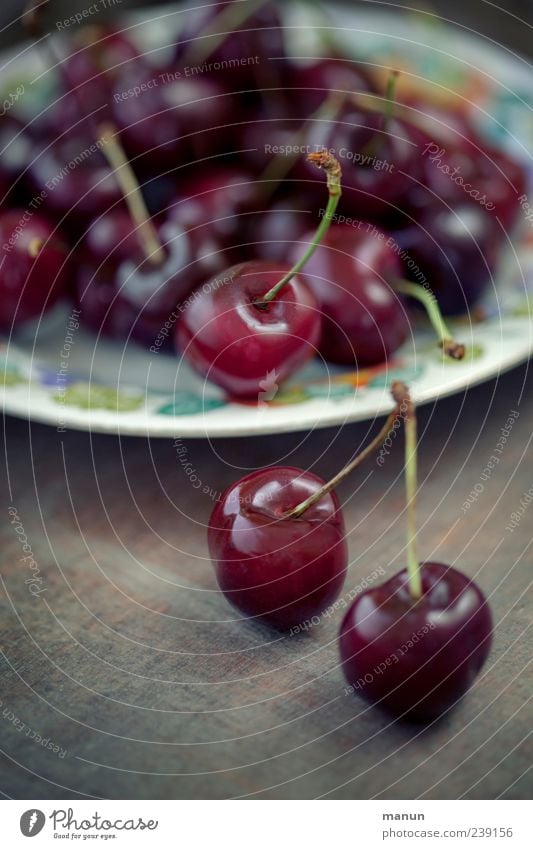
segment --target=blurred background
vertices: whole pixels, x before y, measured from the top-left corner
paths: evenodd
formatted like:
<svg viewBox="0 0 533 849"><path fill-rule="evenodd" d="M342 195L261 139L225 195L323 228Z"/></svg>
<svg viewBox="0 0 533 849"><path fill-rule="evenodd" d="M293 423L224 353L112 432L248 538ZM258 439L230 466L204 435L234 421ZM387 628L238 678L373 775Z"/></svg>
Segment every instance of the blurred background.
<svg viewBox="0 0 533 849"><path fill-rule="evenodd" d="M533 21L533 0L505 0L501 8L487 0L434 0L430 3L412 0L408 5L410 10L418 10L438 14L452 22L468 27L500 43L529 55L533 54L531 32ZM0 11L0 46L12 44L23 37L21 25L17 20L28 0L2 0ZM64 14L68 17L87 7L89 0L51 0L48 18L52 23ZM126 9L156 7L163 4L146 0L109 0L109 10L101 13L112 19ZM353 7L398 9L398 14L402 14L402 4L384 0L351 0L349 5ZM173 4L181 7L202 5L200 0L194 2ZM290 0L278 0L279 6L286 6Z"/></svg>

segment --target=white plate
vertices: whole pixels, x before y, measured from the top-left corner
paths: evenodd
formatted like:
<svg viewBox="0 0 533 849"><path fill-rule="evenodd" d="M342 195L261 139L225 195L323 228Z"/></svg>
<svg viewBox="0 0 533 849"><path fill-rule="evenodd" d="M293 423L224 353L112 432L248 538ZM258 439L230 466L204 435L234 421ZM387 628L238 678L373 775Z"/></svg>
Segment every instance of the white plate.
<svg viewBox="0 0 533 849"><path fill-rule="evenodd" d="M316 360L277 391L272 401L246 405L227 402L217 388L196 377L176 357L161 353L151 354L135 346L101 340L77 326L68 310L58 309L36 329L26 329L23 336L1 342L0 394L4 410L10 414L54 425L61 430L69 428L157 437L207 437L246 435L311 429L372 418L391 408L387 385L398 376L410 383L417 403L427 402L477 384L527 359L532 352L533 330L528 294L533 282L533 229L525 217L483 303L486 319L474 325L467 321L455 323L456 337L470 348L466 360L460 363L444 361L426 331L417 332L387 366L356 372L327 367ZM425 25L421 16L407 19L389 14L368 14L345 8L332 10L346 49L370 62L389 67L407 64L413 79L433 80L445 92L447 87L475 100L472 115L482 132L523 159L529 167L528 142L533 136L531 71L525 61L487 42L454 29L453 38L443 38L442 25ZM28 54L6 55L2 77L4 90L13 90L13 82L32 73ZM155 44L175 11L164 10L140 30L146 43ZM293 30L301 45L306 44L312 32L299 26Z"/></svg>

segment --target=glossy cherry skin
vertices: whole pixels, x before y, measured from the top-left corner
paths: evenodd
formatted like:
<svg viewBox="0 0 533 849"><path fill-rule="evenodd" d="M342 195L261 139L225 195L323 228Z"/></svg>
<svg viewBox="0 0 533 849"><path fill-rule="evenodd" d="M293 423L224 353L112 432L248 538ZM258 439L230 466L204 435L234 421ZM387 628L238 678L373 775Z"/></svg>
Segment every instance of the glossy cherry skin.
<svg viewBox="0 0 533 849"><path fill-rule="evenodd" d="M99 265L105 263L112 263L116 266L131 257L140 253L140 248L137 231L128 211L120 206L105 213L92 221L87 229L81 248L85 260L89 260Z"/></svg>
<svg viewBox="0 0 533 849"><path fill-rule="evenodd" d="M523 166L499 150L492 149L473 134L472 137L441 141L435 141L427 137L420 145L421 185L417 183L410 188L406 198L407 209L415 216L429 206L435 207L436 197L445 205L453 207L467 203L477 203L484 210L499 218L504 228L510 230L521 211L518 199L526 190L527 178Z"/></svg>
<svg viewBox="0 0 533 849"><path fill-rule="evenodd" d="M265 387L265 380L278 386L312 356L320 336L321 318L314 296L299 276L293 277L264 309L256 304L291 268L287 265L257 260L235 265L207 282L187 299L187 304L177 325L177 346L196 371L221 387L231 396L238 398L258 398Z"/></svg>
<svg viewBox="0 0 533 849"><path fill-rule="evenodd" d="M69 272L67 244L57 232L55 225L41 214L34 213L26 223L24 217L27 211L23 209L13 209L0 214L0 325L7 329L39 316L48 309L64 294L68 281Z"/></svg>
<svg viewBox="0 0 533 849"><path fill-rule="evenodd" d="M306 139L312 150L323 147L331 151L338 159L342 168L343 210L352 212L365 219L385 214L393 207L401 203L402 198L412 183L411 172L415 169L418 149L413 131L406 123L397 119L390 119L384 132L382 114L347 105L341 112L338 120L326 120L314 122ZM316 169L314 174L310 164L301 160L302 175L306 172L308 177L317 180Z"/></svg>
<svg viewBox="0 0 533 849"><path fill-rule="evenodd" d="M474 305L489 284L497 259L502 237L502 232L494 216L475 203L463 203L451 209L438 203L421 211L417 223L394 234L397 242L424 275L444 314L462 314ZM413 273L406 265L406 277Z"/></svg>
<svg viewBox="0 0 533 849"><path fill-rule="evenodd" d="M356 222L358 226L332 224L326 235L302 271L302 276L315 295L323 316L323 326L319 349L327 361L347 365L368 366L383 362L405 341L409 332L409 323L404 305L390 284L403 277L402 264L392 238L371 224ZM294 257L300 254L303 248L301 244L294 247ZM309 242L313 237L310 233L303 237L302 242Z"/></svg>
<svg viewBox="0 0 533 849"><path fill-rule="evenodd" d="M368 590L357 597L345 615L340 632L340 651L344 675L354 691L396 716L413 721L429 721L435 719L455 704L471 686L489 654L492 637L492 619L488 603L477 585L462 573L446 565L430 562L421 564L423 595L416 603L412 600L408 587L406 570L399 572L382 585Z"/></svg>
<svg viewBox="0 0 533 849"><path fill-rule="evenodd" d="M102 153L95 145L94 139L89 136L79 136L71 134L38 151L29 165L29 177L35 191L43 196L45 208L58 215L67 214L78 222L87 222L112 206L122 201L122 194L118 183Z"/></svg>
<svg viewBox="0 0 533 849"><path fill-rule="evenodd" d="M82 320L94 329L112 337L123 339L131 334L138 341L151 345L165 322L180 303L201 280L225 266L225 258L221 248L217 249L216 239L206 226L188 232L175 221L161 222L156 228L165 252L165 261L157 266L146 259L137 231L127 214L115 210L94 222L87 234L81 253L81 259L76 276L76 297L82 311Z"/></svg>
<svg viewBox="0 0 533 849"><path fill-rule="evenodd" d="M319 489L324 483L320 478L304 470L288 467L274 467L251 473L228 488L214 508L208 527L208 544L218 583L229 602L248 617L253 617L280 629L288 629L322 613L339 595L345 579L348 557L343 517L337 496L333 493L324 496L297 519L283 519L285 514Z"/></svg>

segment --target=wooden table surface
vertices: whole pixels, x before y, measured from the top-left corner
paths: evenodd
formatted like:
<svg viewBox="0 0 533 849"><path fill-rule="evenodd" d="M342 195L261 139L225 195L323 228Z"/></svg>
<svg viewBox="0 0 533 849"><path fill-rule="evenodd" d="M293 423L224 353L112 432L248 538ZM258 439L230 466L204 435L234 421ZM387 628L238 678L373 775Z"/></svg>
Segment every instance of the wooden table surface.
<svg viewBox="0 0 533 849"><path fill-rule="evenodd" d="M533 505L532 451L533 381L525 365L489 383L420 410L420 543L423 556L455 564L477 580L491 601L496 624L494 649L475 687L451 714L430 727L396 725L354 695L346 696L335 644L341 609L305 633L289 637L237 618L217 589L207 554L205 528L213 501L189 486L172 442L68 432L7 418L4 425L7 473L1 529L1 601L0 732L1 736L0 789L14 798L225 798L247 796L258 798L522 798L531 793L531 751L526 740L531 724L527 603L531 577ZM381 565L388 574L402 565L404 528L400 443L380 469L372 460L340 488L348 526L351 563L346 595ZM312 468L329 477L368 436L369 426L361 424L316 432L255 439L185 443L199 478L217 491L234 480L244 467L281 462ZM484 471L500 442L499 463ZM516 412L503 446L501 430ZM509 530L512 515L522 512L517 527Z"/></svg>

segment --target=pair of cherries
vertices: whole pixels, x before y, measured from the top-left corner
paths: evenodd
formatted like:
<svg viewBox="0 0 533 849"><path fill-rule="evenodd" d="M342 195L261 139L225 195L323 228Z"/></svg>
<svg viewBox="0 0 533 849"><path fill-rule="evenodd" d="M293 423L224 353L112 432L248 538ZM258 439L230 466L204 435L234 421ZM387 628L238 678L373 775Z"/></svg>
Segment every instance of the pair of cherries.
<svg viewBox="0 0 533 849"><path fill-rule="evenodd" d="M382 442L400 417L405 422L405 469L408 525L407 566L382 584L362 592L351 604L341 625L339 640L341 660L346 679L353 690L400 718L428 722L448 710L469 689L489 654L492 636L492 621L489 606L477 584L458 570L440 563L418 561L416 550L416 411L405 384L396 381L391 387L396 406L376 438L328 483L306 470L288 467L275 467L254 472L227 488L214 508L208 526L208 545L220 588L230 603L245 615L285 631L320 615L338 598L344 584L348 565L348 550L342 510L334 488Z"/></svg>

